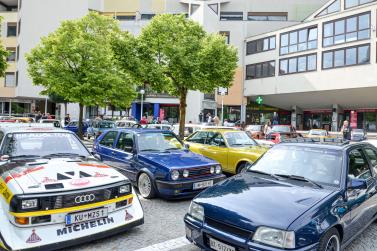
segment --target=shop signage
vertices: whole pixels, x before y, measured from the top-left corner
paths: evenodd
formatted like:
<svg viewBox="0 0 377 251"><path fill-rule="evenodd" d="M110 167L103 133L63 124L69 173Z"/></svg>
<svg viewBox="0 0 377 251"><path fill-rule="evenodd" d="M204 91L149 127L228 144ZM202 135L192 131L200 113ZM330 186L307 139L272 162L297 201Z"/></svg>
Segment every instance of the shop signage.
<svg viewBox="0 0 377 251"><path fill-rule="evenodd" d="M357 128L357 112L355 111L351 111L350 114L350 126L353 128Z"/></svg>

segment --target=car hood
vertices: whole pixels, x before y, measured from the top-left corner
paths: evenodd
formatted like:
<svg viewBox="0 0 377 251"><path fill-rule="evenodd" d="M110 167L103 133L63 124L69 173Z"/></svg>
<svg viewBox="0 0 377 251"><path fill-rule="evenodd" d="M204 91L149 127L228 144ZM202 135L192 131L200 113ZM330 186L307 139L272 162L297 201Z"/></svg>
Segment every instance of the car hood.
<svg viewBox="0 0 377 251"><path fill-rule="evenodd" d="M223 222L253 231L259 226L267 226L279 229L286 229L301 215L320 201L333 192L332 190L320 189L316 189L309 187L303 187L268 179L263 178L251 173L245 173L228 179L206 190L196 197L194 201L204 206L205 216Z"/></svg>
<svg viewBox="0 0 377 251"><path fill-rule="evenodd" d="M175 151L156 153L157 152L142 153L138 155L139 159L148 163L155 164L168 168L180 169L194 167L218 164L219 163L215 161L198 154L188 151L183 150L181 151Z"/></svg>
<svg viewBox="0 0 377 251"><path fill-rule="evenodd" d="M3 170L2 177L6 184L14 188L14 193L37 193L52 192L74 190L93 187L124 181L126 178L114 169L100 162L94 161L83 161L79 159L61 158L56 159L40 159L32 161L22 161L8 162L1 166L2 172Z"/></svg>

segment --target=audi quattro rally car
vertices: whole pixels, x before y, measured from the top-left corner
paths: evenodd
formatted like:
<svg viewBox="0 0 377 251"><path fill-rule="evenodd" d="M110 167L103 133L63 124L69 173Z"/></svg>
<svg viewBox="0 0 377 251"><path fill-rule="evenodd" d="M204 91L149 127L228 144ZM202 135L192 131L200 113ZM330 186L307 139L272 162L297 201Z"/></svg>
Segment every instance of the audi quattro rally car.
<svg viewBox="0 0 377 251"><path fill-rule="evenodd" d="M143 211L137 196L132 189L131 183L122 174L98 161L92 156L77 137L71 132L51 127L18 127L12 126L4 127L0 127L0 248L8 250L49 250L58 249L112 235L142 224L144 220Z"/></svg>

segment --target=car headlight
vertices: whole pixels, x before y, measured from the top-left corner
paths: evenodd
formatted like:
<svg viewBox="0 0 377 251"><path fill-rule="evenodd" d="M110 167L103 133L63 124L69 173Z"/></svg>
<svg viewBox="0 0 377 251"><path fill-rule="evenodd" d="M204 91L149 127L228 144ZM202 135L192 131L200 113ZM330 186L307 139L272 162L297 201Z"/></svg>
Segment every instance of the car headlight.
<svg viewBox="0 0 377 251"><path fill-rule="evenodd" d="M180 175L178 170L174 170L171 172L171 176L172 180L177 180L179 178L179 174Z"/></svg>
<svg viewBox="0 0 377 251"><path fill-rule="evenodd" d="M194 202L191 202L189 209L188 214L197 220L203 222L204 220L204 210L203 206L200 205Z"/></svg>
<svg viewBox="0 0 377 251"><path fill-rule="evenodd" d="M183 177L187 178L189 175L189 171L188 170L184 170L183 173Z"/></svg>
<svg viewBox="0 0 377 251"><path fill-rule="evenodd" d="M38 207L38 199L28 199L26 200L22 200L21 203L21 208L24 210L29 209L33 209Z"/></svg>
<svg viewBox="0 0 377 251"><path fill-rule="evenodd" d="M129 185L123 185L119 187L119 194L121 194L130 193L131 189L131 185L127 184Z"/></svg>
<svg viewBox="0 0 377 251"><path fill-rule="evenodd" d="M281 248L295 248L295 233L292 231L285 231L271 228L267 227L259 227L255 233L253 237L253 240L259 242L273 246Z"/></svg>
<svg viewBox="0 0 377 251"><path fill-rule="evenodd" d="M222 172L222 170L221 165L216 165L215 169L215 173L217 174L221 174Z"/></svg>
<svg viewBox="0 0 377 251"><path fill-rule="evenodd" d="M210 168L210 172L212 175L215 171L215 166L211 166Z"/></svg>

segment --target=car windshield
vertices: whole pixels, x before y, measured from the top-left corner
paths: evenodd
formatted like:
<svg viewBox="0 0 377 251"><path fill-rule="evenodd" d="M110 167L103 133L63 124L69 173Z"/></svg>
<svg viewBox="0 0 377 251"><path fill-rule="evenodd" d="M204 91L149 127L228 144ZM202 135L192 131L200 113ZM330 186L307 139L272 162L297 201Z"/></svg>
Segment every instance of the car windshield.
<svg viewBox="0 0 377 251"><path fill-rule="evenodd" d="M2 153L11 157L24 156L35 156L42 157L47 155L56 154L78 155L83 156L89 156L90 154L86 148L82 145L78 138L71 134L62 132L57 133L49 132L33 132L31 133L12 133L7 135L6 140L1 150Z"/></svg>
<svg viewBox="0 0 377 251"><path fill-rule="evenodd" d="M280 145L281 146L276 146L271 149L258 160L250 169L276 175L289 175L300 176L312 181L332 186L339 186L340 182L341 174L342 156L340 151L328 149L322 149L311 147Z"/></svg>
<svg viewBox="0 0 377 251"><path fill-rule="evenodd" d="M100 123L99 128L114 128L115 126L115 124L110 122L102 122L104 123Z"/></svg>
<svg viewBox="0 0 377 251"><path fill-rule="evenodd" d="M252 139L246 132L242 131L237 131L233 132L228 132L224 133L224 136L227 142L230 147L251 146L258 145L255 140Z"/></svg>
<svg viewBox="0 0 377 251"><path fill-rule="evenodd" d="M309 133L309 135L320 136L326 136L326 131L320 130L311 130Z"/></svg>
<svg viewBox="0 0 377 251"><path fill-rule="evenodd" d="M361 129L354 129L353 128L352 133L357 134L364 134L364 131Z"/></svg>
<svg viewBox="0 0 377 251"><path fill-rule="evenodd" d="M288 126L283 126L275 125L277 126L273 126L271 131L274 132L291 132L290 127Z"/></svg>
<svg viewBox="0 0 377 251"><path fill-rule="evenodd" d="M247 130L252 131L260 131L261 130L261 126L259 125L252 125L250 126L249 127L248 125Z"/></svg>
<svg viewBox="0 0 377 251"><path fill-rule="evenodd" d="M152 133L141 133L138 137L138 143L139 151L160 151L179 150L185 148L182 144L173 133L161 132L154 132Z"/></svg>

